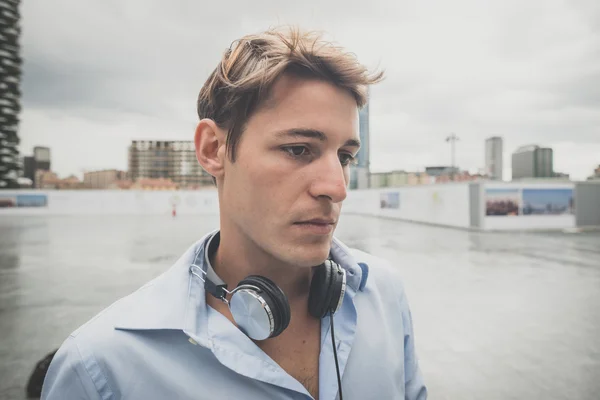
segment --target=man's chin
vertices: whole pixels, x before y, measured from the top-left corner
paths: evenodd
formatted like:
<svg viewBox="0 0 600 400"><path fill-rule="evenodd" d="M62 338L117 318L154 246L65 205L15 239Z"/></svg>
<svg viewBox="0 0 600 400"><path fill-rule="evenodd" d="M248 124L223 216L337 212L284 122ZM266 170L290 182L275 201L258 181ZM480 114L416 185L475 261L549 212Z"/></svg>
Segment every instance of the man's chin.
<svg viewBox="0 0 600 400"><path fill-rule="evenodd" d="M299 267L313 267L322 263L329 257L331 246L331 238L321 237L316 240L313 238L304 236L300 238L296 237L289 237L278 243L273 249L279 258L287 264Z"/></svg>
<svg viewBox="0 0 600 400"><path fill-rule="evenodd" d="M310 246L302 251L302 253L297 255L295 262L295 264L304 267L313 267L322 264L329 257L330 247L329 245L325 246Z"/></svg>

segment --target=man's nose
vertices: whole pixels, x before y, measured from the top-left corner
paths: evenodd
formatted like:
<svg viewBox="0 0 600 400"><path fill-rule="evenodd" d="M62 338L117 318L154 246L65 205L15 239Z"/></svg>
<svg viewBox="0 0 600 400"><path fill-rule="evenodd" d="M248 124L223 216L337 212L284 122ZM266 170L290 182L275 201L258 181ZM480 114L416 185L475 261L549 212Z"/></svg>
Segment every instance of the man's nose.
<svg viewBox="0 0 600 400"><path fill-rule="evenodd" d="M331 199L333 203L338 203L343 201L347 195L347 182L344 168L341 164L337 153L335 156L325 157L318 161L317 167L310 191L314 197L327 197Z"/></svg>

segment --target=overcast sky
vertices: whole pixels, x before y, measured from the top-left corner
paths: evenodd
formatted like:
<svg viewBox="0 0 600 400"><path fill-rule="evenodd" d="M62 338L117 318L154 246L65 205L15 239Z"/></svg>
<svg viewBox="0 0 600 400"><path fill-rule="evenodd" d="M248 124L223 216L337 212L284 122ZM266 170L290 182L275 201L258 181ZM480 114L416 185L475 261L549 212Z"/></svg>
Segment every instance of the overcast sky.
<svg viewBox="0 0 600 400"><path fill-rule="evenodd" d="M228 45L243 34L260 31L277 24L293 24L326 31L332 39L358 55L359 59L370 68L384 68L387 79L371 89L371 171L400 170L423 170L427 165L451 164L451 151L444 138L454 131L459 137L456 156L459 167L475 172L484 166L484 140L492 135L504 137L505 179L510 176L510 154L519 146L533 143L553 147L555 171L570 173L575 179L585 179L600 162L600 0L506 0L493 2L462 0L281 1L113 0L32 0L22 2L22 47L24 62L22 122L20 126L21 153L30 154L34 145L51 146L53 169L61 176L96 169L127 169L127 147L132 139L192 139L196 122L195 103L198 91Z"/></svg>

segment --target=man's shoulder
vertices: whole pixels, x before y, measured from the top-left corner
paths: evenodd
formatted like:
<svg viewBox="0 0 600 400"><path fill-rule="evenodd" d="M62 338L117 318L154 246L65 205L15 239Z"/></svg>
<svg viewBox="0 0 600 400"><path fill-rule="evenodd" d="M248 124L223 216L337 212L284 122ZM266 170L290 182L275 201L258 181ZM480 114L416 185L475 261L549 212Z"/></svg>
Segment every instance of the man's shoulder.
<svg viewBox="0 0 600 400"><path fill-rule="evenodd" d="M118 299L108 306L103 309L77 328L69 335L70 341L74 344L83 344L96 348L100 348L105 345L112 347L118 344L118 335L115 335L115 327L122 321L128 320L136 311L148 296L154 283L154 279L131 293Z"/></svg>
<svg viewBox="0 0 600 400"><path fill-rule="evenodd" d="M64 398L63 393L84 393L91 398L113 398L133 373L138 373L145 368L141 366L140 360L149 360L148 351L157 343L161 343L162 348L168 348L172 357L173 346L179 346L183 343L181 334L171 334L183 330L185 324L186 308L189 298L189 286L190 282L189 265L194 262L196 255L194 245L186 252L168 269L129 294L118 299L73 331L60 346L51 364L44 384L47 398ZM160 364L167 356L159 351L154 352L155 360L153 368Z"/></svg>
<svg viewBox="0 0 600 400"><path fill-rule="evenodd" d="M180 329L183 317L183 313L188 297L189 275L189 268L196 258L198 247L202 242L204 238L191 245L172 265L159 275L144 284L136 290L114 302L74 332L75 336L80 335L89 330L117 328L128 329Z"/></svg>
<svg viewBox="0 0 600 400"><path fill-rule="evenodd" d="M110 342L112 347L115 343L115 331L124 330L180 329L183 325L184 313L188 292L189 276L188 272L189 256L188 251L164 272L147 282L137 289L113 302L75 330L70 335L76 342L83 341L100 345L106 340Z"/></svg>
<svg viewBox="0 0 600 400"><path fill-rule="evenodd" d="M122 354L128 349L127 336L115 329L115 323L127 314L133 303L139 300L140 294L146 291L150 286L146 284L134 292L116 301L99 312L72 332L62 343L53 358L45 378L42 395L42 399L51 398L63 398L65 393L81 395L85 394L91 398L103 398L113 396L112 385L109 378L104 375L104 371L111 371L110 366L116 363L116 354Z"/></svg>

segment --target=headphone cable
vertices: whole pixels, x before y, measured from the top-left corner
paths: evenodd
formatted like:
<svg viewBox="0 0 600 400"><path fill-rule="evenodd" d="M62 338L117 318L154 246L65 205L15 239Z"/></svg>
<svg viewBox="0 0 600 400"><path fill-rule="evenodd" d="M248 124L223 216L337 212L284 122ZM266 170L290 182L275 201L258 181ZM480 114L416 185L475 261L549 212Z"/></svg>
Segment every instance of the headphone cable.
<svg viewBox="0 0 600 400"><path fill-rule="evenodd" d="M336 371L337 375L337 379L339 392L339 400L343 400L341 381L339 369L337 353L335 341L334 325L333 318L333 314L331 311L329 314L330 318L331 336L332 340L332 344L335 362Z"/></svg>

